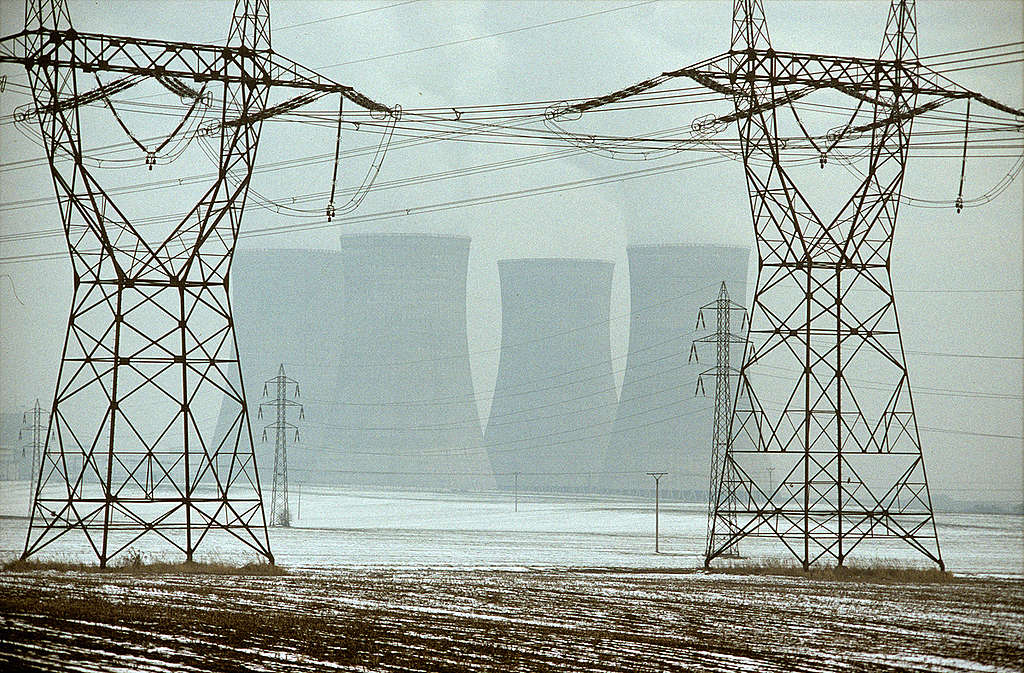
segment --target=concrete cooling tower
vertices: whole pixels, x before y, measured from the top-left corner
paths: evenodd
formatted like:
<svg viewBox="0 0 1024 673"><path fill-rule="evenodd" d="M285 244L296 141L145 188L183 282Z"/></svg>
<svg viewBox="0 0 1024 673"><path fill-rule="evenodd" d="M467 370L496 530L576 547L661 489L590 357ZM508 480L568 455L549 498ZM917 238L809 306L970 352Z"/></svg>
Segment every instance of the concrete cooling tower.
<svg viewBox="0 0 1024 673"><path fill-rule="evenodd" d="M700 363L688 363L691 340L710 331L694 332L699 307L716 299L721 281L726 281L733 302L746 306L746 283L749 249L740 247L657 245L635 245L627 248L630 275L631 317L627 361L615 423L605 462L606 469L640 472L627 483L620 479L605 481L605 489L614 492L632 492L649 489L651 480L641 473L661 470L670 473L660 482L664 494L703 502L708 487L712 430L712 397L695 398L696 374L715 365L713 346L700 352ZM710 313L704 318L711 331L715 328L714 315ZM714 395L713 377L706 380L708 395ZM737 364L742 351L737 347L732 354ZM740 315L735 315L735 333L739 331Z"/></svg>
<svg viewBox="0 0 1024 673"><path fill-rule="evenodd" d="M613 262L577 259L518 259L498 261L502 302L502 329L499 365L485 442L500 488L512 488L513 473L520 472L518 483L521 490L574 492L591 491L598 482L617 399L610 358L609 314Z"/></svg>
<svg viewBox="0 0 1024 673"><path fill-rule="evenodd" d="M342 235L340 274L337 284L339 318L332 335L337 344L332 421L338 452L333 454L335 470L351 483L434 489L483 489L495 487L483 443L471 376L466 328L466 279L470 240L464 237L405 234Z"/></svg>
<svg viewBox="0 0 1024 673"><path fill-rule="evenodd" d="M268 495L272 476L274 451L273 434L262 440L262 427L274 421L273 412L261 419L258 414L260 404L270 400L263 395L265 381L277 375L279 365L284 364L286 375L300 383L300 395L296 400L304 405L306 419L300 422L289 415L288 421L300 425L300 442L289 446L288 455L289 477L292 484L308 481L334 462L324 449L333 445L331 434L326 426L335 410L327 403L333 395L336 362L341 345L336 336L341 307L337 299L342 260L338 252L301 249L242 249L236 250L230 276L233 314L243 378L261 480ZM218 437L234 419L236 407L225 402L218 424Z"/></svg>

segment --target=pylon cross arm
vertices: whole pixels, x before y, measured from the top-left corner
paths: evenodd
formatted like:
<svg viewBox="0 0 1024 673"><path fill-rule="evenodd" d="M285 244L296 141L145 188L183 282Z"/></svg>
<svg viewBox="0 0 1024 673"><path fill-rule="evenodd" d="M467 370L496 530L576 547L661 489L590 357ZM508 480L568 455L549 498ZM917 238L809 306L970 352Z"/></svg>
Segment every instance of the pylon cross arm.
<svg viewBox="0 0 1024 673"><path fill-rule="evenodd" d="M31 67L72 68L87 71L118 73L128 75L188 78L198 82L216 81L228 84L262 85L328 93L338 93L367 110L391 113L392 109L356 91L352 87L338 83L271 50L254 52L242 46L228 46L78 32L74 30L34 29L10 35L0 39L0 63L11 63ZM247 58L258 61L260 75L254 77L249 70L239 67Z"/></svg>
<svg viewBox="0 0 1024 673"><path fill-rule="evenodd" d="M947 78L916 61L902 61L767 50L745 50L727 53L663 74L669 77L686 77L709 86L715 84L727 90L754 84L766 84L834 88L847 92L870 93L874 92L963 97L971 94L970 90L956 84Z"/></svg>
<svg viewBox="0 0 1024 673"><path fill-rule="evenodd" d="M917 61L878 59L752 49L724 53L683 68L669 71L609 94L554 109L551 114L556 118L601 107L652 89L674 78L686 77L721 94L750 97L743 87L753 87L759 98L771 91L766 85L835 89L850 96L882 105L883 101L875 99L871 94L886 94L939 96L951 99L971 98L1003 112L1024 117L1024 111L1006 105L959 85ZM786 104L791 101L785 94L771 100L761 101L760 108ZM714 126L720 120L703 120L704 126ZM729 121L735 121L737 112L726 116Z"/></svg>

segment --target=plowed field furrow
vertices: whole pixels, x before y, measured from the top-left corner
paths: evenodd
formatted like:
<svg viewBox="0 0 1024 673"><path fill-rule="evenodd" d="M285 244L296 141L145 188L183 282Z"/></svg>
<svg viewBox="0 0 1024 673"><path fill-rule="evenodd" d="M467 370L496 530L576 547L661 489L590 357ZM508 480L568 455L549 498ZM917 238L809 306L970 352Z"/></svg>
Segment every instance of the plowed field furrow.
<svg viewBox="0 0 1024 673"><path fill-rule="evenodd" d="M208 576L144 576L41 572L0 574L0 669L102 671L114 670L415 671L582 671L598 673L673 671L824 671L1019 671L1024 655L1024 582L1012 579L956 579L947 583L921 584L818 581L801 578L546 569L533 571L349 568L328 570L301 569L280 577Z"/></svg>

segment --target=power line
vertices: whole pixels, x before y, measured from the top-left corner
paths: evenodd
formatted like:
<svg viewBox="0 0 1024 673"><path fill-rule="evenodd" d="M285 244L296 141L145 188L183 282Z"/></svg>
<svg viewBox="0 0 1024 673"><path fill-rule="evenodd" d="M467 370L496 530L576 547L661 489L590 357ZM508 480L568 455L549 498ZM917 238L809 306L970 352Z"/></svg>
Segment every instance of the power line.
<svg viewBox="0 0 1024 673"><path fill-rule="evenodd" d="M631 179L681 170L692 167L719 164L730 158L704 158L635 171L631 171L545 186L440 203L394 210L363 216L336 219L334 223L278 225L259 229L249 229L242 232L239 237L270 235L289 230L308 230L339 226L350 223L373 221L417 214L423 214L538 195L558 192L620 180ZM63 253L54 252L0 257L0 263L35 261L63 258ZM150 219L157 220L173 220L182 215L170 215ZM277 204L256 204L256 207L273 210ZM817 156L809 157L807 161L817 161Z"/></svg>
<svg viewBox="0 0 1024 673"><path fill-rule="evenodd" d="M928 55L920 57L918 60L925 61L937 58L968 53L972 53L997 49L1013 46L1024 45L1024 41L1016 41L981 47L954 51Z"/></svg>
<svg viewBox="0 0 1024 673"><path fill-rule="evenodd" d="M1024 360L1024 356L1016 355L1012 356L994 355L966 353L957 353L941 352L925 351L905 350L906 353L921 355L936 356L958 358L986 359L1003 360Z"/></svg>
<svg viewBox="0 0 1024 673"><path fill-rule="evenodd" d="M1017 58L993 63L980 64L955 68L944 69L940 71L944 73L949 73L972 69L998 66L1003 65L1014 64L1024 62L1024 58Z"/></svg>
<svg viewBox="0 0 1024 673"><path fill-rule="evenodd" d="M948 61L943 61L935 63L928 63L929 67L937 68L941 66L953 64L959 64L971 62L975 62L981 60L990 60L996 58L1005 58L1012 55L1020 57L1023 53L1019 50L1008 51L967 58L956 59ZM986 65L998 65L996 64L983 64ZM980 65L971 67L982 67Z"/></svg>
<svg viewBox="0 0 1024 673"><path fill-rule="evenodd" d="M951 429L943 428L938 428L926 426L918 426L919 430L936 433L960 435L980 437L991 438L997 438L1019 440L1024 440L1024 436L1018 435L1001 434L993 433L984 433ZM1020 448L1024 449L1024 445Z"/></svg>
<svg viewBox="0 0 1024 673"><path fill-rule="evenodd" d="M339 228L347 224L362 223L437 212L540 195L556 193L618 181L628 180L723 163L729 159L713 158L704 158L674 163L658 167L622 172L539 187L516 190L425 205L394 209L366 215L357 215L334 219L331 223L323 222L277 225L256 229L250 228L239 233L239 238L246 238L272 235L288 231L303 231L328 228ZM0 263L52 260L66 258L66 252L56 252L0 256Z"/></svg>
<svg viewBox="0 0 1024 673"><path fill-rule="evenodd" d="M353 60L319 67L321 70L368 62L436 49L464 44L550 26L637 7L655 2L657 0L646 0L638 3L596 11L574 16L492 33L431 45L381 55Z"/></svg>
<svg viewBox="0 0 1024 673"><path fill-rule="evenodd" d="M276 27L272 28L275 32L327 22L388 9L399 6L411 4L420 0L405 0L380 7L371 8L339 15Z"/></svg>

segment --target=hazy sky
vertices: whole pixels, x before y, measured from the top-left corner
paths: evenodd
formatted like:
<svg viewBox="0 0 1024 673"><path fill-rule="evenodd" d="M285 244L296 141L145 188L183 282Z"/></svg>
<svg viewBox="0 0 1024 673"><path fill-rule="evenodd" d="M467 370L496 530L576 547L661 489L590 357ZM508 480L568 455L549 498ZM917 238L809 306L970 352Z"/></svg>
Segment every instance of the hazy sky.
<svg viewBox="0 0 1024 673"><path fill-rule="evenodd" d="M727 50L731 2L311 2L288 0L271 2L274 49L380 101L412 109L553 100L598 95ZM474 381L484 420L498 362L500 312L497 259L513 257L573 256L614 260L611 333L613 366L620 381L627 347L629 301L626 248L629 243L753 243L741 163L729 163L478 206L244 239L238 245L334 248L340 232L399 231L454 233L471 236L468 323ZM952 209L901 208L893 265L895 287L920 426L1019 437L1022 433L1022 181L1020 177L992 203L956 215ZM71 294L67 261L1 262L0 307L0 409L16 411L52 394ZM488 173L371 192L354 215L364 215L665 165L694 158L688 152L646 162L623 162L579 152L566 157ZM773 44L778 49L877 57L888 2L768 2L767 13ZM72 19L79 30L217 43L225 39L232 3L144 1L71 2ZM950 495L963 486L982 486L992 498L1020 497L1022 440L928 431L922 432L933 489ZM1020 2L954 1L919 2L920 54L927 55L1021 40L1023 26ZM458 142L440 142L389 151L379 182L552 152L559 148ZM44 206L0 210L2 234L51 230L60 225L45 165L0 172L0 204L47 197ZM259 153L260 164L333 152L334 128L268 122ZM261 195L280 201L330 188L331 163L321 162L298 169L258 173L252 185ZM3 164L44 155L11 124L11 111L27 102L24 71L4 66L11 83L0 97L0 148ZM959 180L960 159L911 159L904 193L917 199L952 200ZM1024 106L1021 63L952 73L954 80L1015 107ZM693 105L621 117L618 130L635 133L688 126L691 120L714 109ZM115 184L130 185L211 171L201 154L192 153L173 165L123 170L111 178ZM986 193L1014 166L1014 156L969 162L965 197ZM0 243L0 257L62 250L60 237ZM9 34L21 29L23 0L0 0L0 33ZM242 229L308 222L249 207ZM128 212L152 215L164 190L123 197ZM338 179L344 187L358 184L369 165L368 155L344 161ZM374 143L377 135L346 127L343 150ZM91 146L126 140L112 122ZM935 352L1018 357L1005 359L927 355ZM162 94L156 85L120 96ZM311 107L329 111L337 102L327 98ZM815 189L828 190L828 176Z"/></svg>

